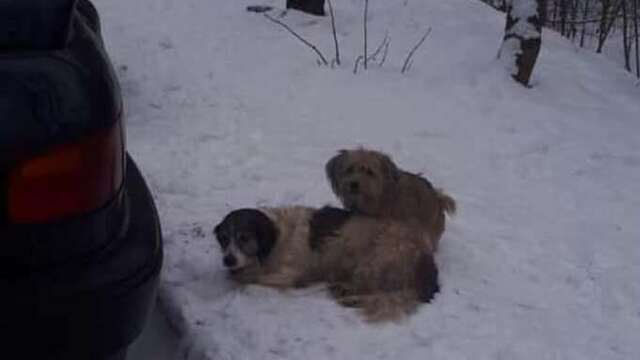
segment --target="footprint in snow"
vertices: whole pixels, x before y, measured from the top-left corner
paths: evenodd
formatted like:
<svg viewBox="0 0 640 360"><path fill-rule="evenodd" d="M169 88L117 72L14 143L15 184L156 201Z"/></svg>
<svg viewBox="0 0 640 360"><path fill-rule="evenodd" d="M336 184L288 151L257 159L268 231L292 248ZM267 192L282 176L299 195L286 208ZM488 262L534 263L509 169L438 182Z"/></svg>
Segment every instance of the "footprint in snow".
<svg viewBox="0 0 640 360"><path fill-rule="evenodd" d="M172 41L168 39L164 39L158 43L159 47L163 50L170 50L174 48L174 45Z"/></svg>

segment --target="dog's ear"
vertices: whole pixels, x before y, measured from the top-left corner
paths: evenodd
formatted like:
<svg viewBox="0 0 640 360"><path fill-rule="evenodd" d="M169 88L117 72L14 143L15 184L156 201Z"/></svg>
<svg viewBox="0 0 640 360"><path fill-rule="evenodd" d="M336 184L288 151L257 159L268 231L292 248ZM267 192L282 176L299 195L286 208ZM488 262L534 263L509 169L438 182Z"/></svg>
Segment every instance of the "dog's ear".
<svg viewBox="0 0 640 360"><path fill-rule="evenodd" d="M388 179L393 183L397 182L400 177L400 171L396 165L393 161L389 156L385 154L381 154L380 158L381 164L381 171L383 172L383 176Z"/></svg>
<svg viewBox="0 0 640 360"><path fill-rule="evenodd" d="M229 239L221 233L223 232L222 226L222 222L214 226L213 233L218 243L223 249L227 247L229 244Z"/></svg>
<svg viewBox="0 0 640 360"><path fill-rule="evenodd" d="M257 238L256 238L258 250L256 255L260 263L264 262L271 252L276 243L278 235L278 230L272 220L265 215L261 214L262 215L256 218L256 227L255 231Z"/></svg>
<svg viewBox="0 0 640 360"><path fill-rule="evenodd" d="M334 193L338 194L339 190L338 180L340 170L343 166L344 161L347 159L348 154L348 150L340 150L337 155L336 155L327 162L325 166L325 172L328 179L330 183Z"/></svg>

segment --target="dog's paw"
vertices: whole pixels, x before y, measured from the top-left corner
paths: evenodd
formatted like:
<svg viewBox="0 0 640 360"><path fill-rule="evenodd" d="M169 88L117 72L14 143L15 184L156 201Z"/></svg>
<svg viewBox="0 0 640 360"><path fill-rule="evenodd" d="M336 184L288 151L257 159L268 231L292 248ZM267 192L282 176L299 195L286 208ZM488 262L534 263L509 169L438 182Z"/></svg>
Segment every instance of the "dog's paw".
<svg viewBox="0 0 640 360"><path fill-rule="evenodd" d="M256 274L251 272L239 271L237 272L232 272L229 274L232 280L238 283L243 284L253 284L257 283L258 278Z"/></svg>
<svg viewBox="0 0 640 360"><path fill-rule="evenodd" d="M363 305L362 297L355 295L351 296L346 296L339 298L336 299L339 304L346 307L353 308L361 308Z"/></svg>
<svg viewBox="0 0 640 360"><path fill-rule="evenodd" d="M355 290L348 284L344 283L331 283L328 287L330 293L336 300L340 305L347 307L361 307L361 297L357 295Z"/></svg>
<svg viewBox="0 0 640 360"><path fill-rule="evenodd" d="M259 277L258 282L262 285L276 288L281 289L294 288L299 283L297 274L295 272L283 270L282 272L268 274L264 274Z"/></svg>
<svg viewBox="0 0 640 360"><path fill-rule="evenodd" d="M331 295L337 298L348 296L352 294L352 292L350 288L347 284L343 283L332 283L328 285L328 289Z"/></svg>

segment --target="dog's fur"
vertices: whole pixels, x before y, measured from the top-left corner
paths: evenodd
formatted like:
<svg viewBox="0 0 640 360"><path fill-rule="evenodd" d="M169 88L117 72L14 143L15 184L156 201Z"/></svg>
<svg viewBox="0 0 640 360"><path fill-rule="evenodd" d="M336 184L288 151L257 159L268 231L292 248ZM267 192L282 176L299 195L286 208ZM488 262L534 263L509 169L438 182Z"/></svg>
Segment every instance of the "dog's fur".
<svg viewBox="0 0 640 360"><path fill-rule="evenodd" d="M379 218L389 218L404 222L412 223L424 229L427 233L433 249L437 250L439 241L445 228L445 213L452 215L456 210L456 203L454 199L439 189L434 188L428 180L418 174L413 174L399 169L389 156L380 152L366 149L357 149L353 150L342 150L327 162L325 170L333 191L340 199L344 207L355 212Z"/></svg>
<svg viewBox="0 0 640 360"><path fill-rule="evenodd" d="M279 208L245 209L232 211L215 227L214 232L225 254L225 263L235 281L264 285L279 288L301 287L320 282L326 282L332 294L342 305L359 307L369 321L394 320L413 312L421 302L429 302L439 290L437 269L431 249L426 245L419 231L407 224L396 222L389 219L378 220L336 208L283 207ZM227 261L230 256L237 257L236 261Z"/></svg>

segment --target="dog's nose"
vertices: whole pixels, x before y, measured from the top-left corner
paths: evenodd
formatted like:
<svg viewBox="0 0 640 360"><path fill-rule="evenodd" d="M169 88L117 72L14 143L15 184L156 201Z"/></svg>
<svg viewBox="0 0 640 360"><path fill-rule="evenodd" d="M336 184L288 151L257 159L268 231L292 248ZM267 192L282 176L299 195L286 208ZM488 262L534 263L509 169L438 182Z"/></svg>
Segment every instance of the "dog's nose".
<svg viewBox="0 0 640 360"><path fill-rule="evenodd" d="M228 255L223 258L223 262L226 267L234 267L237 263L237 262L236 258L232 255Z"/></svg>
<svg viewBox="0 0 640 360"><path fill-rule="evenodd" d="M357 192L359 189L359 183L357 181L353 181L349 183L349 188L351 192Z"/></svg>

